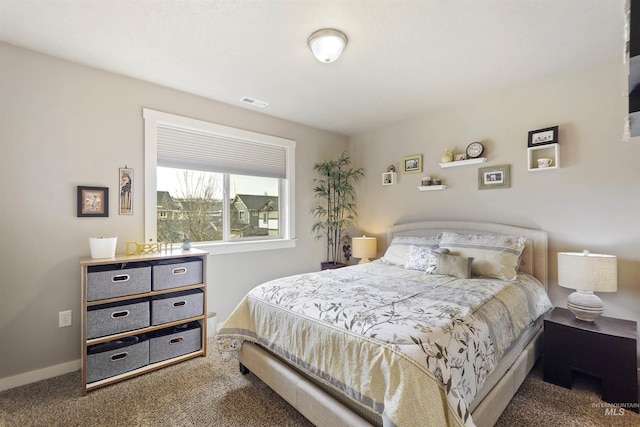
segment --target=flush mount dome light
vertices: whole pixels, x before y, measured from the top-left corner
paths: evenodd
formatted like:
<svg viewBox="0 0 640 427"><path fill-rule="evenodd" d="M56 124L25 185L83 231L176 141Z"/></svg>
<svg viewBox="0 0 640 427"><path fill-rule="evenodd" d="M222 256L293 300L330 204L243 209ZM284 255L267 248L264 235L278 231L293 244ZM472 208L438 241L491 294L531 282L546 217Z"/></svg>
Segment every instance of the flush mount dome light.
<svg viewBox="0 0 640 427"><path fill-rule="evenodd" d="M308 44L315 57L321 62L326 63L330 63L336 61L342 53L348 41L346 35L339 30L331 29L321 29L312 33L308 39Z"/></svg>

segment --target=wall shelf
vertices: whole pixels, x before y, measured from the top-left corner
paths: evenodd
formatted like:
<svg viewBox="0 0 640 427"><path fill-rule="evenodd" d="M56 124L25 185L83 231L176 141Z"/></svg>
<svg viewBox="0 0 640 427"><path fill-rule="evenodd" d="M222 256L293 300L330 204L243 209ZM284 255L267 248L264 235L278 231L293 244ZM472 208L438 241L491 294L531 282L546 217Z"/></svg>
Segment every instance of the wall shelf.
<svg viewBox="0 0 640 427"><path fill-rule="evenodd" d="M442 168L459 167L483 163L487 161L487 158L483 157L479 157L481 158L478 158L463 160L449 162L443 163L439 163L440 167Z"/></svg>
<svg viewBox="0 0 640 427"><path fill-rule="evenodd" d="M560 160L559 143L554 143L552 144L548 144L531 147L528 147L527 151L528 161L528 171L541 171L558 169L560 166ZM545 167L538 167L538 159L542 158L548 158L552 159L551 166Z"/></svg>
<svg viewBox="0 0 640 427"><path fill-rule="evenodd" d="M447 186L445 185L432 185L430 186L419 186L418 189L420 191L434 191L443 190L447 188Z"/></svg>

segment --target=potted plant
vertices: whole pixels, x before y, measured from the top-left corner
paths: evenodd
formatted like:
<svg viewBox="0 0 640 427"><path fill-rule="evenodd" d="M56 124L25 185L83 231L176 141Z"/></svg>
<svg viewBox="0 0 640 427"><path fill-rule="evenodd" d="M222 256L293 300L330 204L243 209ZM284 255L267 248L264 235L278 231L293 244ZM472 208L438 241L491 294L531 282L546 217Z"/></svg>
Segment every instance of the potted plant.
<svg viewBox="0 0 640 427"><path fill-rule="evenodd" d="M322 262L322 269L336 268L346 265L339 262L342 251L342 239L346 236L345 231L348 227L355 224L357 217L356 194L354 184L362 178L365 173L363 168L354 169L351 165L351 161L345 152L338 159L321 162L314 165L314 170L318 173L319 178L314 179L314 197L321 200L320 204L312 209L312 214L317 218L317 222L313 225L312 230L316 235L316 239L326 238L326 262Z"/></svg>

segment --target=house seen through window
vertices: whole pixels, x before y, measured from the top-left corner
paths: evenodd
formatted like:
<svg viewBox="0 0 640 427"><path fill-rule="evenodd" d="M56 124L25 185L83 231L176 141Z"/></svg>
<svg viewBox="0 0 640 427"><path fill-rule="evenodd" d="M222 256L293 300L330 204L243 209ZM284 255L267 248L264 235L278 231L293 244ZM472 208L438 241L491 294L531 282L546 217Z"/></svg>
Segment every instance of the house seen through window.
<svg viewBox="0 0 640 427"><path fill-rule="evenodd" d="M295 246L293 212L295 141L279 138L145 109L145 181L156 185L147 185L145 191L145 233L147 241L179 243L188 238L192 243L213 245L213 252L231 252Z"/></svg>
<svg viewBox="0 0 640 427"><path fill-rule="evenodd" d="M229 218L229 240L239 239L280 236L279 215L279 180L274 178L257 177L237 175L229 175L229 204L224 203L224 174L173 168L157 167L157 225L158 241L167 242L179 242L186 237L193 242L216 242L223 241L224 219ZM228 216L224 210L228 208Z"/></svg>

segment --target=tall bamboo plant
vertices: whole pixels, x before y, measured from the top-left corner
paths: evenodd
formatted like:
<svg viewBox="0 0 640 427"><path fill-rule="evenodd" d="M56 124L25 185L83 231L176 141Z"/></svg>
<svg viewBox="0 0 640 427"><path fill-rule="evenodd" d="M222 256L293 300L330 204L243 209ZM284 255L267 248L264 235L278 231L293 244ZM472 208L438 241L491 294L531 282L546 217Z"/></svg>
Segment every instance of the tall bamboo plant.
<svg viewBox="0 0 640 427"><path fill-rule="evenodd" d="M351 165L350 157L343 153L338 159L321 162L314 165L314 169L320 177L314 180L314 197L322 200L312 211L313 216L317 218L317 222L313 225L312 230L316 235L316 240L326 237L327 241L327 263L337 264L341 256L341 242L347 228L355 224L357 217L356 192L353 184L364 177L365 172L363 168L354 169Z"/></svg>

